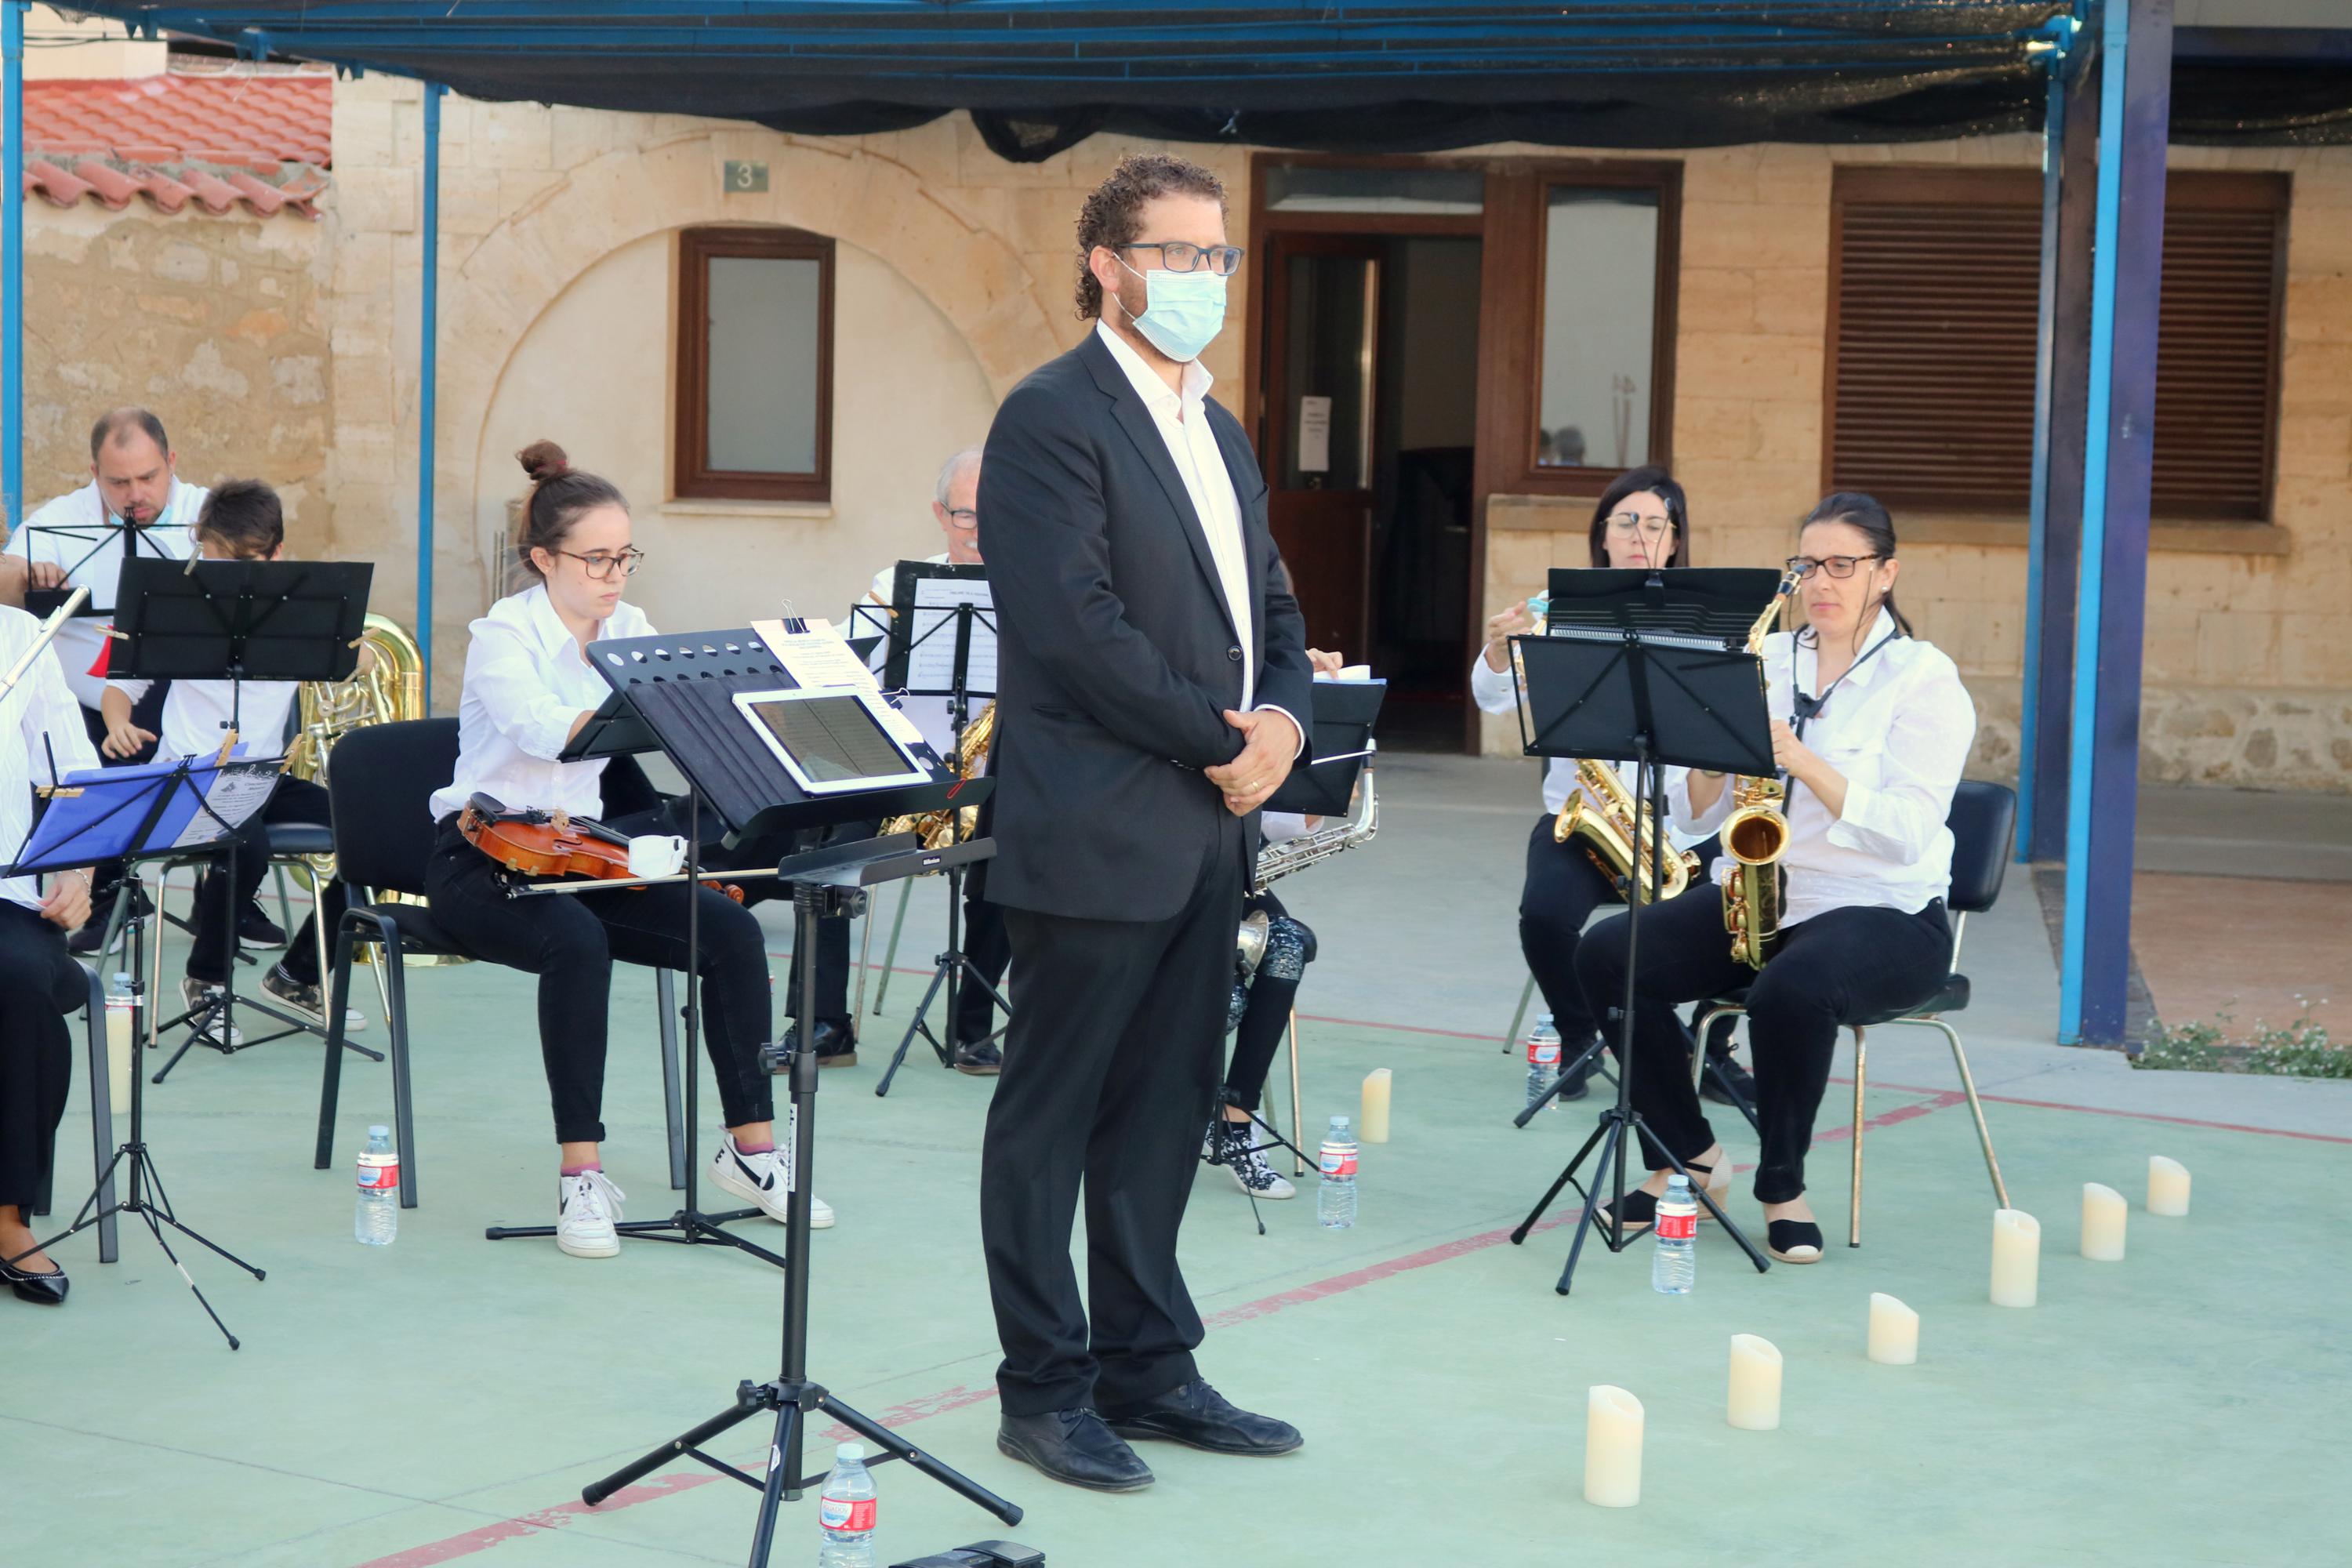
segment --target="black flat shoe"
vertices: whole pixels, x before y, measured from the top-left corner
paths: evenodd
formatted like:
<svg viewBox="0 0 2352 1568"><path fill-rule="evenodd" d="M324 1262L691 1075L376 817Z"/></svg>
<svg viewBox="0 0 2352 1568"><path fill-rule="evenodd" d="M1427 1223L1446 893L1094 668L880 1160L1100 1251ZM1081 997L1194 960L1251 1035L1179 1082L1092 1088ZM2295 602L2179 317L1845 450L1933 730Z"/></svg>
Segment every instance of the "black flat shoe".
<svg viewBox="0 0 2352 1568"><path fill-rule="evenodd" d="M1132 1439L1165 1439L1213 1453L1264 1457L1290 1453L1304 1445L1301 1434L1286 1422L1237 1409L1202 1379L1195 1378L1152 1400L1105 1409L1102 1421L1118 1436Z"/></svg>
<svg viewBox="0 0 2352 1568"><path fill-rule="evenodd" d="M1003 1068L1003 1056L995 1043L983 1039L958 1043L952 1050L951 1063L955 1070L970 1076L999 1076Z"/></svg>
<svg viewBox="0 0 2352 1568"><path fill-rule="evenodd" d="M1823 1234L1816 1223L1776 1218L1768 1222L1768 1251L1772 1258L1781 1262L1800 1265L1818 1262L1823 1253Z"/></svg>
<svg viewBox="0 0 2352 1568"><path fill-rule="evenodd" d="M1624 1195L1625 1222L1629 1230L1654 1226L1659 1196L1638 1189ZM1714 1166L1687 1161L1683 1169L1697 1183L1705 1184L1707 1193L1719 1207L1728 1197L1730 1192L1727 1174L1720 1184L1713 1180ZM1714 1218L1713 1213L1699 1200L1695 1187L1694 1202L1697 1208L1696 1219L1703 1222ZM1604 1205L1595 1211L1595 1223L1606 1225L1611 1211Z"/></svg>
<svg viewBox="0 0 2352 1568"><path fill-rule="evenodd" d="M55 1306L63 1304L68 1293L69 1280L61 1267L44 1273L37 1273L22 1269L5 1263L0 1263L0 1279L8 1283L14 1295L19 1300L39 1305Z"/></svg>
<svg viewBox="0 0 2352 1568"><path fill-rule="evenodd" d="M1150 1486L1155 1477L1127 1443L1107 1427L1101 1417L1091 1408L1080 1407L1030 1415L1003 1415L997 1447L1006 1455L1028 1463L1051 1479L1085 1489L1111 1492L1131 1491Z"/></svg>

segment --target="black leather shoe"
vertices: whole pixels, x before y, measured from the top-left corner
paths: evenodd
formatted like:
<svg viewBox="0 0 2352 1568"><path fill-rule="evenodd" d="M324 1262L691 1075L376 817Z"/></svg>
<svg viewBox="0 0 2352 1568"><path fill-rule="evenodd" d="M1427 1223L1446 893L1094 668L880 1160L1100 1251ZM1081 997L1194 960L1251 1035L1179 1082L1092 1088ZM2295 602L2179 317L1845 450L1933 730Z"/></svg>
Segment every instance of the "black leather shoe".
<svg viewBox="0 0 2352 1568"><path fill-rule="evenodd" d="M1051 1479L1089 1489L1115 1492L1137 1490L1153 1484L1153 1473L1125 1442L1113 1433L1092 1408L1080 1407L1030 1415L1003 1415L997 1444L1003 1453L1031 1465Z"/></svg>
<svg viewBox="0 0 2352 1568"><path fill-rule="evenodd" d="M34 1273L0 1262L0 1279L8 1283L14 1295L20 1300L36 1304L54 1306L63 1304L68 1293L69 1282L64 1270L59 1267L44 1273Z"/></svg>
<svg viewBox="0 0 2352 1568"><path fill-rule="evenodd" d="M1251 1456L1274 1456L1291 1452L1302 1447L1304 1437L1288 1423L1237 1409L1202 1379L1195 1378L1148 1402L1105 1409L1101 1419L1120 1437L1166 1439L1213 1453Z"/></svg>
<svg viewBox="0 0 2352 1568"><path fill-rule="evenodd" d="M847 1019L819 1019L815 1024L814 1036L819 1068L855 1066L857 1062L856 1037ZM798 1025L794 1024L787 1026L783 1042L788 1048L797 1048Z"/></svg>
<svg viewBox="0 0 2352 1568"><path fill-rule="evenodd" d="M1778 1219L1768 1222L1768 1251L1774 1259L1786 1263L1799 1265L1817 1263L1822 1256L1823 1234L1816 1223Z"/></svg>
<svg viewBox="0 0 2352 1568"><path fill-rule="evenodd" d="M1699 1092L1704 1100L1738 1109L1753 1109L1758 1102L1754 1077L1731 1055L1727 1047L1720 1051L1710 1051L1709 1068L1702 1077Z"/></svg>
<svg viewBox="0 0 2352 1568"><path fill-rule="evenodd" d="M996 1076L1002 1073L1003 1058L997 1045L986 1040L959 1043L953 1049L952 1065L957 1071L974 1076Z"/></svg>

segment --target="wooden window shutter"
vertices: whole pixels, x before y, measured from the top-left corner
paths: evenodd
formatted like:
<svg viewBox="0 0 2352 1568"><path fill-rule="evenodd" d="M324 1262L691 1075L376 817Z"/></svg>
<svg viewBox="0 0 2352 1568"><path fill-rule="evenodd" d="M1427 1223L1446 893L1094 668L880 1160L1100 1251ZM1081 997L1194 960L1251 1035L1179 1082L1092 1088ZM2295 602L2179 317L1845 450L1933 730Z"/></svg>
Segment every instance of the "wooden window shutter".
<svg viewBox="0 0 2352 1568"><path fill-rule="evenodd" d="M1843 169L1833 187L1825 485L1869 491L1894 504L2017 514L2030 509L2040 262L2040 178L2030 171ZM2152 511L2161 517L2259 520L2268 515L2274 434L2288 181L2282 175L2190 173L2169 176L2159 332Z"/></svg>

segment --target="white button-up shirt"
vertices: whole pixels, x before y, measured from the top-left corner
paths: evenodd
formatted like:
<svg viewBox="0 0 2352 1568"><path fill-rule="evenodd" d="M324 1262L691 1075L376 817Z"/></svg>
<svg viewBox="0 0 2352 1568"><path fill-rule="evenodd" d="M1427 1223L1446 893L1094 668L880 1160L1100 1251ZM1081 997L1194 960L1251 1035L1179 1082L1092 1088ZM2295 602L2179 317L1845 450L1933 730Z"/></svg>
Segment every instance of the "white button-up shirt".
<svg viewBox="0 0 2352 1568"><path fill-rule="evenodd" d="M1498 714L1515 712L1517 700L1517 681L1515 670L1496 671L1486 663L1483 648L1473 663L1470 685L1473 700L1483 711ZM1580 796L1596 808L1603 804L1583 784L1573 759L1551 758L1543 777L1542 797L1545 810L1557 816L1572 796ZM1667 840L1677 849L1687 849L1709 837L1712 832L1692 834L1682 830L1668 814ZM1636 787L1636 770L1633 762L1607 760L1629 791ZM1662 769L1669 798L1687 770L1667 765Z"/></svg>
<svg viewBox="0 0 2352 1568"><path fill-rule="evenodd" d="M493 604L488 615L472 622L459 714L460 749L453 782L432 796L429 810L436 820L460 810L476 792L486 793L511 809L562 810L574 816L595 817L602 812L601 778L606 759L558 763L578 713L597 709L612 689L592 668L550 602L542 584ZM624 600L597 631L596 640L652 636L655 629L642 611Z"/></svg>
<svg viewBox="0 0 2352 1568"><path fill-rule="evenodd" d="M34 817L31 787L52 783L49 761L53 752L58 777L100 766L79 709L55 660L46 656L37 658L19 683L0 700L0 865L13 864L29 834ZM0 606L0 673L12 667L37 638L40 621L14 606ZM37 910L43 900L35 877L24 876L0 879L0 899Z"/></svg>
<svg viewBox="0 0 2352 1568"><path fill-rule="evenodd" d="M1813 792L1792 781L1784 811L1790 827L1783 928L1843 907L1885 907L1915 913L1948 892L1954 840L1945 822L1972 743L1977 716L1951 658L1924 640L1897 637L1838 683L1802 735L1803 743L1848 781L1843 813L1834 819ZM1766 637L1762 649L1770 714L1778 721L1792 719L1794 689L1819 695L1815 650L1786 632ZM1730 781L1711 810L1694 820L1684 780L1668 790L1677 826L1713 832L1729 813ZM1884 611L1861 646L1867 651L1895 628ZM1721 876L1737 868L1727 858L1717 865Z"/></svg>
<svg viewBox="0 0 2352 1568"><path fill-rule="evenodd" d="M244 681L235 688L226 680L173 679L166 692L161 721L157 759L216 754L234 721L238 739L247 744L249 757L267 757L278 754L287 735L288 720L300 685L291 681ZM152 681L115 679L105 683L123 692L134 704L146 695Z"/></svg>
<svg viewBox="0 0 2352 1568"><path fill-rule="evenodd" d="M67 584L89 588L86 610L112 611L123 553L123 532L115 530L95 481L40 506L5 543L5 552L31 563L48 563L65 569ZM70 621L53 641L52 649L73 695L82 706L97 710L102 703L107 616L82 615ZM174 479L163 511L150 526L128 531L139 552L183 562L194 552L194 525L209 490Z"/></svg>

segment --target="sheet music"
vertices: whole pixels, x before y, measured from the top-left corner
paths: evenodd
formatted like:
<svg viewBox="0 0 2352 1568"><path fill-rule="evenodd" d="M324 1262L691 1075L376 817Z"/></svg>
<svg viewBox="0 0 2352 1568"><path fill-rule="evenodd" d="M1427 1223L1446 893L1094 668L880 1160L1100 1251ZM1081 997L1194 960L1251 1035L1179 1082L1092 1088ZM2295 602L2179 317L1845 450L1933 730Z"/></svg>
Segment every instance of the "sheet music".
<svg viewBox="0 0 2352 1568"><path fill-rule="evenodd" d="M798 633L788 631L780 621L755 621L752 626L799 688L805 689L860 689L880 696L880 687L874 672L862 663L845 640L826 620L812 619L802 623L807 629ZM886 700L879 703L883 725L893 737L908 745L923 743L923 734L913 722Z"/></svg>
<svg viewBox="0 0 2352 1568"><path fill-rule="evenodd" d="M877 638L870 656L869 668L878 679L887 657L888 646L887 637L892 616L889 607L866 601L852 606L847 638L872 637Z"/></svg>
<svg viewBox="0 0 2352 1568"><path fill-rule="evenodd" d="M979 700L993 697L997 691L996 641L992 588L985 578L916 578L907 685L910 691L943 693L953 688L956 642L955 606L969 602L986 616L973 618L965 677L966 694Z"/></svg>
<svg viewBox="0 0 2352 1568"><path fill-rule="evenodd" d="M205 791L205 809L197 810L172 844L175 850L214 842L240 826L262 808L278 784L282 759L255 762L238 758L221 767Z"/></svg>

